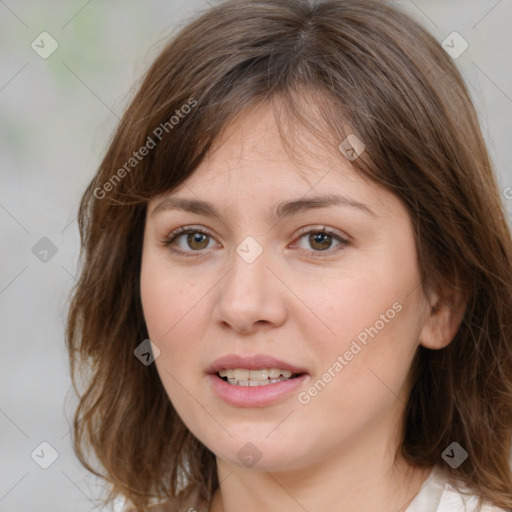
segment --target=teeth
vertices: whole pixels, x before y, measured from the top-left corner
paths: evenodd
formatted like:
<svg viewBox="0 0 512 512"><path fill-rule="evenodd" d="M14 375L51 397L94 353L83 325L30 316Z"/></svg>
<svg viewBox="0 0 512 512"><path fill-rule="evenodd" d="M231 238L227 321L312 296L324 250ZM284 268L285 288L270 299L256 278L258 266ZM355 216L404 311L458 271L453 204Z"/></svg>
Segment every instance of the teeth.
<svg viewBox="0 0 512 512"><path fill-rule="evenodd" d="M221 378L227 377L229 379L233 379L240 382L251 381L260 381L267 382L279 379L280 375L286 378L290 378L294 373L290 371L273 368L267 369L252 370L244 369L234 369L220 370L219 374Z"/></svg>
<svg viewBox="0 0 512 512"><path fill-rule="evenodd" d="M249 380L247 381L243 381L244 383L246 382L248 383L243 385L247 385L251 387L255 387L267 385L271 382L268 380Z"/></svg>
<svg viewBox="0 0 512 512"><path fill-rule="evenodd" d="M269 375L269 371L267 369L264 369L260 370L250 370L249 375L249 379L252 380L258 381L267 380ZM236 371L235 374L236 376Z"/></svg>
<svg viewBox="0 0 512 512"><path fill-rule="evenodd" d="M268 385L268 384L280 382L286 380L290 379L280 376L282 377L276 379L258 380L242 380L238 381L237 379L228 379L228 383L234 385L248 387L256 387Z"/></svg>
<svg viewBox="0 0 512 512"><path fill-rule="evenodd" d="M226 369L218 371L220 378L227 378L227 382L233 385L248 387L253 387L262 386L290 379L294 375L292 371L273 368L269 368L267 369L252 370L244 369Z"/></svg>
<svg viewBox="0 0 512 512"><path fill-rule="evenodd" d="M248 381L250 376L250 370L240 369L234 369L234 378L239 381Z"/></svg>

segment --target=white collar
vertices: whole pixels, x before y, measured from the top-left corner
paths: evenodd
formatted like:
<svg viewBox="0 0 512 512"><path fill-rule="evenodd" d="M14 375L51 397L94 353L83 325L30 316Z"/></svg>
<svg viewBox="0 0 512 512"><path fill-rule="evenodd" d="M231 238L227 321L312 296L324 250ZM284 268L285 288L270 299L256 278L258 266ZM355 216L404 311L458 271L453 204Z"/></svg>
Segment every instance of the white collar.
<svg viewBox="0 0 512 512"><path fill-rule="evenodd" d="M467 485L457 479L452 480L449 472L441 466L435 465L418 493L409 505L405 512L507 512L499 507L494 507L489 502L484 501L481 507L478 507L478 496L469 491Z"/></svg>
<svg viewBox="0 0 512 512"><path fill-rule="evenodd" d="M427 478L424 482L420 490L408 507L404 512L435 512L437 509L439 504L447 482L447 476L442 467L435 465Z"/></svg>

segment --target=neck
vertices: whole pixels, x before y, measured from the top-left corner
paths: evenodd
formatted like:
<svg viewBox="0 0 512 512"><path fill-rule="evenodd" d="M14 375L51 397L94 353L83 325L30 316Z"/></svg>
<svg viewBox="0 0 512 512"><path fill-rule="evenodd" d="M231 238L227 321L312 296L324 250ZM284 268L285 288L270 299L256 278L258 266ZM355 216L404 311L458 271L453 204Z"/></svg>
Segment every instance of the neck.
<svg viewBox="0 0 512 512"><path fill-rule="evenodd" d="M363 473L351 471L348 477L341 482L332 477L312 480L301 479L296 475L263 472L244 476L234 473L224 474L225 479L214 495L208 512L236 512L240 510L254 511L263 510L286 512L296 512L301 509L309 511L322 510L339 510L345 512L359 512L363 510L379 510L379 512L404 512L418 492L431 470L408 467L405 471L391 470L378 474L373 473L371 477Z"/></svg>
<svg viewBox="0 0 512 512"><path fill-rule="evenodd" d="M375 440L375 432L365 434L358 431L357 443L349 439L327 454L320 454L314 462L297 468L279 471L269 470L243 469L217 457L217 468L220 485L214 495L208 512L237 512L241 510L253 511L262 510L286 512L329 510L339 510L345 512L359 512L363 510L378 510L382 512L403 512L418 492L431 470L414 467L400 458L395 461L396 445L385 439Z"/></svg>

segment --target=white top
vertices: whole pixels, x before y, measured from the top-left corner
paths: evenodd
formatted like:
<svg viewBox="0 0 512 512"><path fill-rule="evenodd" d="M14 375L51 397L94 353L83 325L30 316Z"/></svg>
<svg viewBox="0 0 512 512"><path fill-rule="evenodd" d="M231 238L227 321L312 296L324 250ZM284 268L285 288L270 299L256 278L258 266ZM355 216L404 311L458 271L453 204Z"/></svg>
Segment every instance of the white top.
<svg viewBox="0 0 512 512"><path fill-rule="evenodd" d="M504 509L493 506L486 501L480 508L477 508L478 500L478 496L461 494L458 490L449 483L449 473L440 466L435 466L428 477L425 481L420 490L408 507L405 512L506 512ZM467 486L461 485L460 489L467 492Z"/></svg>

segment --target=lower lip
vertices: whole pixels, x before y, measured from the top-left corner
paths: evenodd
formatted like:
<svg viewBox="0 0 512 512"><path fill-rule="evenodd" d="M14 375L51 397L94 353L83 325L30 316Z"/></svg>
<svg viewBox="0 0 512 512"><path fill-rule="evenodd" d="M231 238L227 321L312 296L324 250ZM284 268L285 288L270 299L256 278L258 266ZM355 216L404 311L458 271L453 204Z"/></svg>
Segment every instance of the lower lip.
<svg viewBox="0 0 512 512"><path fill-rule="evenodd" d="M303 374L298 377L275 383L271 383L263 386L240 386L229 384L215 374L208 376L215 393L226 402L237 407L263 407L271 404L290 395L305 383L309 374Z"/></svg>

